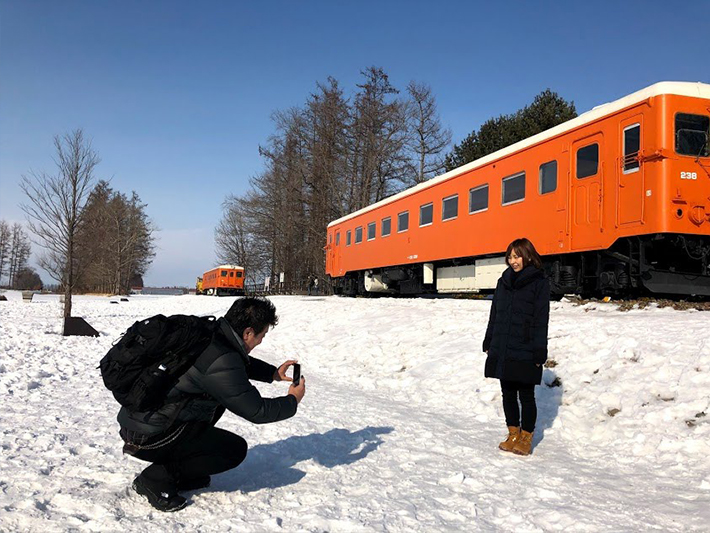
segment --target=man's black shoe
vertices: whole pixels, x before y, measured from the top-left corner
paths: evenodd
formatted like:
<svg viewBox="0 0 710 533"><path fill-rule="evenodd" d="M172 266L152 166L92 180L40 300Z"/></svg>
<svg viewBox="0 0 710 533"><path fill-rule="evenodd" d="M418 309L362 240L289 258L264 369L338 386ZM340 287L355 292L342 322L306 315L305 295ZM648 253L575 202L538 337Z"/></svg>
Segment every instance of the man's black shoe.
<svg viewBox="0 0 710 533"><path fill-rule="evenodd" d="M177 494L170 494L166 492L156 492L152 490L146 485L140 475L134 481L132 487L139 495L145 496L150 504L156 509L165 512L173 512L183 509L187 504L187 500L183 497Z"/></svg>
<svg viewBox="0 0 710 533"><path fill-rule="evenodd" d="M182 479L178 481L177 488L178 491L191 491L196 490L210 486L211 479L209 475L205 475L200 477L188 479Z"/></svg>

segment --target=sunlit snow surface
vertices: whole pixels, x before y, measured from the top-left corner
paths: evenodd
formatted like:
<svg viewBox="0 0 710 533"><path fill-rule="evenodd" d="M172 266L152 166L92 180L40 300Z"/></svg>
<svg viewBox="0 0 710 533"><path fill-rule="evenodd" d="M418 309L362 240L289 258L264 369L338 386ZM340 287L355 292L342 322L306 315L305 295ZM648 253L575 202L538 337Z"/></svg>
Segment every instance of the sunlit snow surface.
<svg viewBox="0 0 710 533"><path fill-rule="evenodd" d="M496 449L505 432L498 381L483 378L484 357L480 348L491 302L482 300L372 299L273 297L281 320L253 355L275 364L298 357L307 381L307 394L294 419L258 427L227 413L219 425L244 436L251 446L247 460L237 469L214 477L211 488L187 494L191 505L176 514L156 512L128 487L145 463L122 455L116 420L117 404L103 386L96 366L113 342L133 321L159 313L224 314L234 299L202 296L131 297L128 303L105 297L75 297L74 316L84 316L101 334L100 338L61 337L61 309L57 296L40 296L25 304L18 293L10 292L0 307L0 531L237 531L241 532L582 531L710 531L710 313L652 308L621 313L613 303L578 306L565 301L552 304L548 351L558 366L546 369L543 381L562 385L537 387L539 415L533 456L522 458ZM286 394L286 384L258 385L265 397Z"/></svg>

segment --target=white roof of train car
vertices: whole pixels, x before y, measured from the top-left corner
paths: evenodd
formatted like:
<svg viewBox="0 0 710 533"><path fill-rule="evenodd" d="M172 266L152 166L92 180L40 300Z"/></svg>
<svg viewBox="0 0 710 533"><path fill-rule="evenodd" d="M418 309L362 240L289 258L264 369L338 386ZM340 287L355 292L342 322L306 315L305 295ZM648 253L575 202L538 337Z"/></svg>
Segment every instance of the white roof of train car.
<svg viewBox="0 0 710 533"><path fill-rule="evenodd" d="M328 227L335 225L430 187L493 161L561 134L655 96L669 94L710 99L710 84L689 82L659 82L615 101L597 106L573 119L530 137L424 182L329 223Z"/></svg>

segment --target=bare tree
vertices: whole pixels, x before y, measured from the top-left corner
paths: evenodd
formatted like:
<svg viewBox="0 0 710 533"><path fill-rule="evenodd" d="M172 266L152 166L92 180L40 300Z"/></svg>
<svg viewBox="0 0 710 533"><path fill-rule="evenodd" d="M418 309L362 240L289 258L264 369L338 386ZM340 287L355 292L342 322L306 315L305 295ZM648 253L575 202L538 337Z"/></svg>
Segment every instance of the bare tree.
<svg viewBox="0 0 710 533"><path fill-rule="evenodd" d="M20 223L14 223L11 229L11 238L10 238L8 275L9 279L8 284L11 288L16 288L16 279L19 272L26 267L31 252L31 248L29 239Z"/></svg>
<svg viewBox="0 0 710 533"><path fill-rule="evenodd" d="M223 217L215 230L216 255L219 261L229 264L234 264L244 267L248 282L255 283L262 281L265 273L265 267L268 263L268 257L264 252L263 248L254 233L254 217L249 214L249 199L230 195L223 201Z"/></svg>
<svg viewBox="0 0 710 533"><path fill-rule="evenodd" d="M441 173L445 168L445 161L442 152L449 146L452 136L451 130L443 128L437 112L435 99L429 86L411 81L406 89L411 99L408 103L409 140L408 146L413 155L415 169L414 180L409 176L404 185L410 186L423 182Z"/></svg>
<svg viewBox="0 0 710 533"><path fill-rule="evenodd" d="M3 277L8 271L7 265L10 253L11 239L11 229L9 224L5 220L0 220L0 284Z"/></svg>
<svg viewBox="0 0 710 533"><path fill-rule="evenodd" d="M80 254L77 244L77 238L82 222L86 200L92 189L94 178L94 170L100 160L80 128L70 133L53 138L56 151L55 161L58 171L56 175L50 175L44 172L30 172L29 176L23 176L20 185L30 203L20 205L27 217L30 229L37 237L40 245L45 248L45 253L40 260L40 266L62 285L65 294L64 319L71 317L72 303L72 293L81 275L80 267L87 264L76 260Z"/></svg>

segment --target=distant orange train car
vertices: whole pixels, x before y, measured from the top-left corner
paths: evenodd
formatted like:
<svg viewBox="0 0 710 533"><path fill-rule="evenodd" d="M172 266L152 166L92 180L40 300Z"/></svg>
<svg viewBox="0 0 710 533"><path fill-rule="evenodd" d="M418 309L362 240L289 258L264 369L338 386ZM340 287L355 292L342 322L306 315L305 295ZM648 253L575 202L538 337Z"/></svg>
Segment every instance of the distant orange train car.
<svg viewBox="0 0 710 533"><path fill-rule="evenodd" d="M243 295L245 292L244 288L245 272L243 267L232 265L221 265L204 273L202 278L198 278L197 285L197 294L203 294L220 296L223 295Z"/></svg>
<svg viewBox="0 0 710 533"><path fill-rule="evenodd" d="M506 264L503 255L508 244L516 238L527 236L541 253L554 296L567 293L623 295L646 293L710 296L710 85L700 83L662 82L594 109L571 120L330 223L327 230L326 267L336 293L351 295L374 293L416 294L492 290Z"/></svg>

